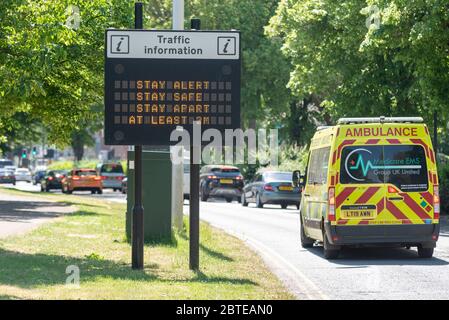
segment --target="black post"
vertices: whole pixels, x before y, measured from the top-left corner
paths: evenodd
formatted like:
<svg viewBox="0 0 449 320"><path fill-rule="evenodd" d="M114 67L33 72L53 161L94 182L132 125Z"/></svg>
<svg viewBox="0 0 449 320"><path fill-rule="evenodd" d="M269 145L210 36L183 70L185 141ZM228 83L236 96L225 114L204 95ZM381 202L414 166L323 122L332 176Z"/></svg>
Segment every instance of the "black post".
<svg viewBox="0 0 449 320"><path fill-rule="evenodd" d="M433 131L434 139L433 144L436 160L436 162L438 158L437 154L438 150L438 139L437 130L438 124L437 111L434 111L433 116L433 121L434 133Z"/></svg>
<svg viewBox="0 0 449 320"><path fill-rule="evenodd" d="M199 271L199 236L200 220L199 213L200 215L199 198L199 184L200 164L194 162L195 154L200 155L201 150L200 146L195 146L193 142L194 138L192 134L190 150L190 186L189 209L189 217L190 231L189 229L190 246L189 265L191 270ZM198 30L200 29L200 19L191 19L191 29ZM197 157L201 162L201 156Z"/></svg>
<svg viewBox="0 0 449 320"><path fill-rule="evenodd" d="M135 200L133 209L132 224L132 269L143 269L144 263L144 210L142 202L142 146L136 146L134 148L134 155L135 168L134 177L135 183L134 187L135 195ZM135 5L135 29L143 29L143 4L138 1Z"/></svg>

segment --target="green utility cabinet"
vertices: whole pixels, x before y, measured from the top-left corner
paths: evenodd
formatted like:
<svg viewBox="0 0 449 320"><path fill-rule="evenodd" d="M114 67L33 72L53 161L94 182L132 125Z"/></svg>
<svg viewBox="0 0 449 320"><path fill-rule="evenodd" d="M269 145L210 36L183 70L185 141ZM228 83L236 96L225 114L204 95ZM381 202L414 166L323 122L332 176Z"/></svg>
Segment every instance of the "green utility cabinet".
<svg viewBox="0 0 449 320"><path fill-rule="evenodd" d="M144 208L144 237L145 241L158 242L162 242L170 240L172 235L172 163L170 159L170 152L162 151L146 151L144 150L142 154L142 168L143 174L142 181L143 189L142 200ZM132 211L134 203L135 190L134 189L134 175L135 171L132 165L131 167L129 162L134 161L134 151L128 151L127 213L126 214L126 235L129 242L131 240L132 220Z"/></svg>

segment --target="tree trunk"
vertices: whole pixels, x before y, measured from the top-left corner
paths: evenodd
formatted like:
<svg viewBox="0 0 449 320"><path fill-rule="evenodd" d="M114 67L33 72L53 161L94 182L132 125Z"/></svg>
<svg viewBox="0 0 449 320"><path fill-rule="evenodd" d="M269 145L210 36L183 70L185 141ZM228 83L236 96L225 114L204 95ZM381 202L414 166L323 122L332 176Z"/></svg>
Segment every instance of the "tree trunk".
<svg viewBox="0 0 449 320"><path fill-rule="evenodd" d="M77 162L82 160L84 155L84 143L82 137L78 134L74 134L72 137L72 148L74 153L75 159Z"/></svg>

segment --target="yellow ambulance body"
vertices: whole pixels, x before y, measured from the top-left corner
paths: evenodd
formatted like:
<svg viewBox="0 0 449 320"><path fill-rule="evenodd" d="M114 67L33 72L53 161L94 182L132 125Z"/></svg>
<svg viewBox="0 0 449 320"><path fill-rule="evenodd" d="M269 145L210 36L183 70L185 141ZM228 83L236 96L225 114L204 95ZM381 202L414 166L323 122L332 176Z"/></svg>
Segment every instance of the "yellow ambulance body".
<svg viewBox="0 0 449 320"><path fill-rule="evenodd" d="M300 209L301 219L301 239L303 247L311 247L316 240L323 242L325 258L337 258L341 248L345 246L376 245L400 245L408 248L416 246L420 257L427 258L431 257L439 235L439 210L438 179L435 155L427 126L422 122L422 118L381 118L341 118L336 126L321 128L316 132L311 142L307 171L302 184L303 189ZM298 181L299 172L295 172L293 181Z"/></svg>

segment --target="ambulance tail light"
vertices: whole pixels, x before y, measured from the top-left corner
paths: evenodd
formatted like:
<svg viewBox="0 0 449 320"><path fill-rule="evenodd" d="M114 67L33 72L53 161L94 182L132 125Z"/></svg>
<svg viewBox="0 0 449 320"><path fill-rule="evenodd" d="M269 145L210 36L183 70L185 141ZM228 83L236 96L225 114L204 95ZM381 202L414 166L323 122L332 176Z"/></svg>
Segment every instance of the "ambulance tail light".
<svg viewBox="0 0 449 320"><path fill-rule="evenodd" d="M434 219L439 219L440 217L440 204L439 189L438 185L434 185L434 194L433 198L434 210Z"/></svg>
<svg viewBox="0 0 449 320"><path fill-rule="evenodd" d="M335 213L335 189L334 187L330 187L328 190L328 220L330 221L334 221L336 220Z"/></svg>
<svg viewBox="0 0 449 320"><path fill-rule="evenodd" d="M397 189L391 186L388 186L388 193L398 193Z"/></svg>

